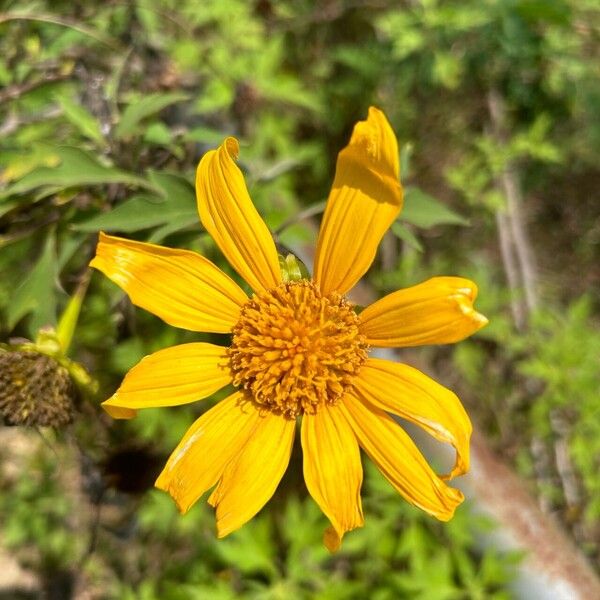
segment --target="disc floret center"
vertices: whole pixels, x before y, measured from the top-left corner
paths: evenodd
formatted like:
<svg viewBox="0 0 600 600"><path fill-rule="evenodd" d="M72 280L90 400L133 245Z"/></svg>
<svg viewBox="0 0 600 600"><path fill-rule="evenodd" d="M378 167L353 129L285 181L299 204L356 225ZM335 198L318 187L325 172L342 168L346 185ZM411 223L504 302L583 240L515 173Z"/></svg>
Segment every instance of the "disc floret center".
<svg viewBox="0 0 600 600"><path fill-rule="evenodd" d="M306 280L282 283L275 288L251 298L242 309L240 317L233 331L233 340L228 352L234 385L243 387L257 407L293 418L303 413L314 414L323 404L336 404L348 389L367 357L367 343L358 326L358 317L351 304L340 294L323 295L313 282Z"/></svg>

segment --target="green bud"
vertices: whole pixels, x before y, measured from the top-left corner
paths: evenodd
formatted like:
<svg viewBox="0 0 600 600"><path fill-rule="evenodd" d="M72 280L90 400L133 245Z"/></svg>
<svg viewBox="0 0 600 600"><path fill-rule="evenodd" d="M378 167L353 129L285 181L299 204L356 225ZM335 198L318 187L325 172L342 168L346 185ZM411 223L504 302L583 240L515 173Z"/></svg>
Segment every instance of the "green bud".
<svg viewBox="0 0 600 600"><path fill-rule="evenodd" d="M289 252L285 257L281 254L278 255L280 268L282 276L283 282L297 281L310 278L308 270L302 261L299 260L296 256Z"/></svg>

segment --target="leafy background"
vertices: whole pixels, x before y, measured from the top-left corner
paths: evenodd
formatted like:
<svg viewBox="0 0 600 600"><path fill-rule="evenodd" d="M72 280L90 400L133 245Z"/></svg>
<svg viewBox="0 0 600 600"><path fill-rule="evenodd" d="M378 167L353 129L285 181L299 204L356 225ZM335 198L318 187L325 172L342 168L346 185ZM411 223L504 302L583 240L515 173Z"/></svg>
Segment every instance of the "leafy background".
<svg viewBox="0 0 600 600"><path fill-rule="evenodd" d="M544 510L557 516L581 551L597 566L600 552L600 383L598 153L600 149L600 14L594 0L328 1L210 0L5 1L0 4L0 336L33 339L41 326L54 325L85 273L99 230L197 251L228 268L197 220L192 182L198 158L229 134L241 138L241 162L255 203L282 245L297 249L312 243L339 151L346 143L352 126L372 103L384 109L400 139L406 204L366 279L379 295L441 273L471 277L480 285L479 307L492 323L475 338L455 346L404 352L402 358L428 369L463 398L480 432L522 477ZM224 339L182 332L135 308L108 279L93 275L70 352L98 382L99 394L82 402L74 425L60 430L1 429L0 547L18 561L28 578L25 586L0 589L0 597L165 599L228 598L508 598L519 557L480 544L482 532L494 527L467 502L451 523L442 526L402 502L369 466L363 493L368 526L347 536L342 551L331 557L320 544L325 521L304 490L298 455L268 509L225 541L215 541L212 511L202 502L182 519L167 496L152 489L153 478L200 407L146 410L130 423L113 422L97 407L141 356L181 341Z"/></svg>

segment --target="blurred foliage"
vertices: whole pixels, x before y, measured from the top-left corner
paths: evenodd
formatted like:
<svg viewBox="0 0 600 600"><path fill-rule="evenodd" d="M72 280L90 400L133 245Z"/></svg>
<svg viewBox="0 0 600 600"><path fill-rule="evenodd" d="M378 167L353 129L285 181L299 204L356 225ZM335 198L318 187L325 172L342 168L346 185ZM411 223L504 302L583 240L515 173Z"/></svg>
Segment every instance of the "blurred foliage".
<svg viewBox="0 0 600 600"><path fill-rule="evenodd" d="M56 457L42 444L32 444L37 448L22 466L34 475L11 480L11 493L0 496L4 546L16 553L25 566L36 570L51 590L60 574L71 574L60 583L58 598L83 582L93 597L128 599L259 598L437 598L508 598L505 587L517 558L488 548L484 553L474 552L476 537L493 525L485 519L462 509L450 524L442 524L423 516L418 510L398 500L397 494L371 465L367 466L364 507L367 512L367 526L347 538L342 552L332 556L322 544L323 518L317 506L304 495L298 496L296 488L300 481L291 482L288 474L270 506L233 536L221 541L215 540L213 510L206 504L199 504L185 517L181 517L169 496L157 491L146 491L131 507L122 506L127 499L111 489L103 499L102 534L95 531L98 507L81 508L81 490L70 496L64 490L77 466L68 444ZM57 458L61 459L63 467L57 471Z"/></svg>
<svg viewBox="0 0 600 600"><path fill-rule="evenodd" d="M478 337L455 347L423 350L423 354L463 397L483 432L527 476L591 557L598 557L600 543L598 390L600 223L597 210L600 79L600 14L594 0L422 0L414 2L175 0L84 2L3 0L0 9L0 336L34 338L41 326L53 326L85 273L99 230L201 252L228 270L197 220L193 183L198 158L229 134L241 139L240 161L256 205L281 244L296 249L315 239L315 222L297 217L304 210L318 215L332 180L336 155L371 103L384 109L400 139L405 206L368 277L380 294L440 273L470 276L481 285L480 309L492 322ZM149 489L153 476L201 407L146 411L130 424L113 423L89 402L71 431L33 448L19 474L0 472L0 526L3 543L39 575L48 594L53 572L63 591L85 584L99 597L152 598L487 598L508 596L513 559L477 545L482 525L466 505L450 524L441 526L406 505L370 471L365 486L366 528L348 535L340 555L328 556L319 541L325 522L292 473L264 514L225 541L215 541L210 511L203 504L181 519L167 497ZM115 286L98 275L92 279L70 353L99 380L102 398L111 394L127 370L145 354L183 341L224 339L175 330L149 314L134 309ZM515 329L508 309L515 290L508 290L498 248L497 218L507 207L499 177L509 169L517 173L539 267L541 304L524 331ZM573 473L566 479L555 457L559 444L566 444ZM499 124L491 107L499 97L507 115ZM537 443L547 460L531 450Z"/></svg>

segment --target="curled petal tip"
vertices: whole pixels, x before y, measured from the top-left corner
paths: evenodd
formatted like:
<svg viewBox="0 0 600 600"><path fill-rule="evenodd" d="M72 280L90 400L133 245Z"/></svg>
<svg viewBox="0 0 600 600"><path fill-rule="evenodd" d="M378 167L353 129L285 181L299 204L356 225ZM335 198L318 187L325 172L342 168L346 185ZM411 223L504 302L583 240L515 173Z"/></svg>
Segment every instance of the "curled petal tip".
<svg viewBox="0 0 600 600"><path fill-rule="evenodd" d="M475 322L478 323L480 328L483 327L489 323L489 320L485 316L480 313L473 311L473 313L472 317Z"/></svg>
<svg viewBox="0 0 600 600"><path fill-rule="evenodd" d="M166 479L164 475L164 470L158 477L153 486L162 491L169 492L169 488L167 484L166 483Z"/></svg>
<svg viewBox="0 0 600 600"><path fill-rule="evenodd" d="M117 405L117 394L114 394L113 396L101 404L102 407L108 415L115 419L131 419L137 416L137 410Z"/></svg>
<svg viewBox="0 0 600 600"><path fill-rule="evenodd" d="M487 319L473 308L473 303L477 295L477 286L468 280L457 277L435 277L420 284L394 292L370 305L360 314L361 332L366 335L369 343L375 346L392 347L455 343L473 334L487 323Z"/></svg>
<svg viewBox="0 0 600 600"><path fill-rule="evenodd" d="M175 500L176 505L180 514L183 515L187 514L191 507L187 506L188 507L185 507L177 502L177 500Z"/></svg>
<svg viewBox="0 0 600 600"><path fill-rule="evenodd" d="M206 230L210 234L232 266L246 281L254 291L259 292L276 287L281 281L281 276L276 248L271 233L251 201L242 172L236 163L239 151L239 143L236 138L228 137L218 149L207 152L200 161L196 173L196 184L197 204L200 218Z"/></svg>
<svg viewBox="0 0 600 600"><path fill-rule="evenodd" d="M183 515L187 513L190 509L192 505L190 504L183 503L181 498L179 498L177 493L163 476L161 472L154 484L156 488L169 494L174 502L180 514Z"/></svg>
<svg viewBox="0 0 600 600"><path fill-rule="evenodd" d="M335 529L334 527L330 526L325 529L323 536L323 542L326 548L332 553L336 553L340 549L341 545L342 538Z"/></svg>
<svg viewBox="0 0 600 600"><path fill-rule="evenodd" d="M458 288L457 291L458 293L463 295L470 299L472 301L476 300L478 290L477 289L477 288L474 283L472 286L468 286Z"/></svg>
<svg viewBox="0 0 600 600"><path fill-rule="evenodd" d="M438 513L434 516L441 521L446 522L450 521L454 516L456 510L464 500L464 496L462 492L456 488L449 488L452 492L452 504L448 506L447 511Z"/></svg>
<svg viewBox="0 0 600 600"><path fill-rule="evenodd" d="M397 139L384 113L371 106L367 119L356 123L348 144L338 155L335 177L321 225L315 258L314 279L325 295L333 290L343 294L353 287L371 265L380 241L397 216L402 206L403 194L399 178L399 160Z"/></svg>
<svg viewBox="0 0 600 600"><path fill-rule="evenodd" d="M224 145L227 151L233 158L237 160L239 153L239 141L234 137L229 137L225 139Z"/></svg>
<svg viewBox="0 0 600 600"><path fill-rule="evenodd" d="M475 310L473 306L473 298L462 294L458 294L454 297L462 313L476 323L481 327L487 324L489 321L485 316Z"/></svg>

